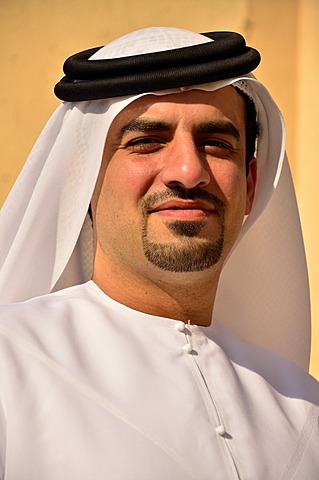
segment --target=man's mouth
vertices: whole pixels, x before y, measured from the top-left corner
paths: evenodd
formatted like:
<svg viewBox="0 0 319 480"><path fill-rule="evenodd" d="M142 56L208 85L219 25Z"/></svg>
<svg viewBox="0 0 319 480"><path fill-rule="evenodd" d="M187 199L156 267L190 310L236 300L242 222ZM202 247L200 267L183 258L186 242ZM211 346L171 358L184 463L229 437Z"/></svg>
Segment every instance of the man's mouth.
<svg viewBox="0 0 319 480"><path fill-rule="evenodd" d="M226 203L216 195L197 187L188 190L182 187L176 186L166 190L150 194L143 199L142 205L142 209L144 216L152 217L153 216L166 217L166 221L206 221L209 217L213 217L217 216L222 219L224 215Z"/></svg>
<svg viewBox="0 0 319 480"><path fill-rule="evenodd" d="M217 212L217 211L210 203L203 200L193 200L173 199L169 199L158 204L151 208L148 212L149 215L155 214L157 215L169 217L173 219L194 221L192 220L202 220L207 217Z"/></svg>

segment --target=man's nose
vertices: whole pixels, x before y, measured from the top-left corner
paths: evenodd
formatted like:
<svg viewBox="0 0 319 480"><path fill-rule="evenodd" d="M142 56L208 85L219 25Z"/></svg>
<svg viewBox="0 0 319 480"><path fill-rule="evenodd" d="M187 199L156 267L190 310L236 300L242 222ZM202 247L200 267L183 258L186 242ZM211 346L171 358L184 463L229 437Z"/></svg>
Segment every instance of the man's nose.
<svg viewBox="0 0 319 480"><path fill-rule="evenodd" d="M180 138L173 143L167 153L162 172L162 181L166 186L182 185L186 188L190 189L199 186L203 187L209 184L211 176L205 155L198 149L194 141L190 139Z"/></svg>

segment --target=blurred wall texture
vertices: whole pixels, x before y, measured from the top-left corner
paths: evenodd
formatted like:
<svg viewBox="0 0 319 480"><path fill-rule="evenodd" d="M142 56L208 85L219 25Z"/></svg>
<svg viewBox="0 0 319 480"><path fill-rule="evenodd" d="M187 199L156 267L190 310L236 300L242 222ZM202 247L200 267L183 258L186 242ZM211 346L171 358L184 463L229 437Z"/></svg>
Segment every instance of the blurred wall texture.
<svg viewBox="0 0 319 480"><path fill-rule="evenodd" d="M140 0L51 0L0 0L0 44L2 64L0 80L0 143L1 147L0 166L0 205L3 202L33 144L49 116L59 103L52 91L54 84L61 78L63 61L71 54L87 48L102 45L125 33L140 28L157 25L181 27L200 32L216 30L232 30L243 33L248 43L262 52L262 64L256 71L256 76L266 84L282 111L286 120L288 135L287 149L297 192L309 266L313 321L313 340L311 373L319 379L319 248L319 230L318 219L319 189L317 185L319 170L319 124L316 118L319 107L319 94L317 84L319 76L319 0L183 0L163 0L156 2Z"/></svg>

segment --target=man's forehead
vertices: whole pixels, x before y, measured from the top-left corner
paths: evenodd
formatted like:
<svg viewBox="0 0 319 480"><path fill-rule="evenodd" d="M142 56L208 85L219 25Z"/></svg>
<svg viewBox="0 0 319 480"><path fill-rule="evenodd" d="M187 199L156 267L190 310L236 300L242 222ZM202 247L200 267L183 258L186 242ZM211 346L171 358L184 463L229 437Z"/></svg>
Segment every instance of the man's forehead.
<svg viewBox="0 0 319 480"><path fill-rule="evenodd" d="M150 106L159 103L166 103L187 104L198 103L211 105L232 99L236 97L241 98L233 86L230 85L225 87L210 91L194 87L181 89L174 92L164 93L153 93L147 94L133 101L126 109L142 106Z"/></svg>
<svg viewBox="0 0 319 480"><path fill-rule="evenodd" d="M209 112L216 111L225 112L227 117L229 113L233 114L237 112L241 115L245 108L244 101L233 86L228 86L212 91L201 90L196 88L164 94L147 94L135 100L123 109L115 118L112 124L113 127L121 128L129 121L142 116L153 114L169 115L170 112L177 115L179 104L185 109L189 106L192 111L194 122L198 114L200 115L199 111L193 107L198 105L202 107L201 113L205 115L205 111ZM171 108L175 104L177 109ZM166 108L167 105L170 109L169 112Z"/></svg>

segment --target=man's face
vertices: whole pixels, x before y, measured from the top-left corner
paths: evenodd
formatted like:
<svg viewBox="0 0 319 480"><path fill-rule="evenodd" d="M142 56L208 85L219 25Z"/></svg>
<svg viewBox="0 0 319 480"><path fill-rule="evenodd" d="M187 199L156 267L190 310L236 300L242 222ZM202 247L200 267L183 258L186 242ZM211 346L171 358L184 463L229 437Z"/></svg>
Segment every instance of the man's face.
<svg viewBox="0 0 319 480"><path fill-rule="evenodd" d="M135 101L127 107L114 119L107 136L101 170L92 202L95 219L95 234L97 247L112 264L121 266L142 275L154 267L164 272L196 272L221 267L237 236L245 214L249 213L253 199L255 179L253 162L247 177L245 170L245 104L233 87L227 87L213 92L191 90L163 96L147 95Z"/></svg>

